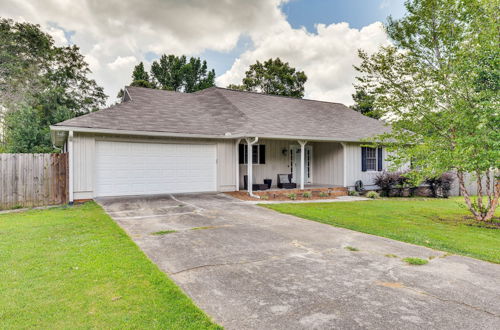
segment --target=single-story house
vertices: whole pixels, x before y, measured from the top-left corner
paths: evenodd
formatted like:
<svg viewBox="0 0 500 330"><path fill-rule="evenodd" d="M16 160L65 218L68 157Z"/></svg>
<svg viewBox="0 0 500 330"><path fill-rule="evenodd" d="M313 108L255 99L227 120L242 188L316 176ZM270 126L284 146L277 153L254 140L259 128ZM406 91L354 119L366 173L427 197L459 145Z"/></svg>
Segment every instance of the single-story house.
<svg viewBox="0 0 500 330"><path fill-rule="evenodd" d="M389 129L383 122L364 116L342 104L240 91L214 87L194 93L185 93L126 86L122 102L105 109L67 120L51 127L53 143L69 153L69 169L70 201L105 196L111 196L214 191L226 192L244 189L244 175L249 182L262 183L264 179L273 179L272 186L276 185L278 174L291 174L292 179L301 189L309 185L320 184L352 188L357 180L362 180L365 186L371 186L374 175L386 167L386 150L362 147L361 140L385 132Z"/></svg>

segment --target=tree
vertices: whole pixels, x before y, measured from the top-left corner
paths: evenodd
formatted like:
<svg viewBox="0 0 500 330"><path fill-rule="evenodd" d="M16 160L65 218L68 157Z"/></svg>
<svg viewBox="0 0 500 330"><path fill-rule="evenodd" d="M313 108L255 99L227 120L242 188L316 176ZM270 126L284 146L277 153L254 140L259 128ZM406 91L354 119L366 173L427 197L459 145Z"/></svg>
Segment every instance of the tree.
<svg viewBox="0 0 500 330"><path fill-rule="evenodd" d="M143 62L140 62L139 64L135 66L132 75L132 80L135 81L149 81L149 74L145 71Z"/></svg>
<svg viewBox="0 0 500 330"><path fill-rule="evenodd" d="M209 71L206 61L201 61L201 59L192 57L188 61L185 55L179 57L174 55L169 55L163 54L159 60L152 63L151 70L151 80L152 88L158 87L165 90L178 91L189 93L198 91L207 88L215 86L215 72L213 69ZM149 87L145 85L141 87Z"/></svg>
<svg viewBox="0 0 500 330"><path fill-rule="evenodd" d="M186 64L186 56L182 56L178 57L174 55L167 55L165 54L160 57L159 61L153 61L151 68L151 74L153 79L158 86L162 89L174 91L180 91L184 83L184 67Z"/></svg>
<svg viewBox="0 0 500 330"><path fill-rule="evenodd" d="M96 110L105 103L106 97L102 88L98 86L94 80L88 78L90 71L86 62L76 46L57 47L51 37L40 29L38 25L27 23L19 23L6 19L0 19L0 93L0 105L4 110L4 115L2 120L6 146L6 151L21 152L33 152L41 150L51 150L49 126L59 121L84 114ZM36 134L23 126L28 123L32 125L30 129L37 130ZM41 133L46 138L37 138ZM31 139L32 143L23 142Z"/></svg>
<svg viewBox="0 0 500 330"><path fill-rule="evenodd" d="M380 115L374 111L373 102L374 104L374 95L368 94L364 88L359 86L355 86L355 92L352 96L353 100L356 102L351 108L356 111L357 111L366 116L371 117L376 119L380 119Z"/></svg>
<svg viewBox="0 0 500 330"><path fill-rule="evenodd" d="M184 91L188 93L195 92L210 87L215 86L215 70L208 71L206 61L201 62L200 58L195 58L191 57L188 64L186 64L183 69L184 73Z"/></svg>
<svg viewBox="0 0 500 330"><path fill-rule="evenodd" d="M228 88L238 90L255 91L267 94L287 96L302 98L304 95L304 85L307 80L306 74L302 71L298 71L294 68L289 66L289 62L282 62L280 58L272 59L272 58L262 63L258 61L250 67L242 81L242 85L229 85Z"/></svg>
<svg viewBox="0 0 500 330"><path fill-rule="evenodd" d="M425 177L435 177L452 170L456 173L460 188L468 208L476 220L489 221L493 218L500 194L500 98L500 60L498 53L500 42L498 31L498 0L410 0L405 3L408 14L400 20L389 19L385 28L394 46L384 47L372 55L359 51L362 62L356 69L360 72L359 84L374 96L374 109L390 121L392 131L373 140L385 145L394 154L390 158L395 167L412 162L418 170L411 171L409 175L417 183ZM465 173L471 173L478 184L477 197L473 199L466 188Z"/></svg>
<svg viewBox="0 0 500 330"><path fill-rule="evenodd" d="M7 130L6 139L6 143L8 147L7 152L18 153L37 153L52 152L53 150L50 139L50 133L49 126L43 124L39 113L36 109L29 107L23 107L18 110L8 113L5 120Z"/></svg>

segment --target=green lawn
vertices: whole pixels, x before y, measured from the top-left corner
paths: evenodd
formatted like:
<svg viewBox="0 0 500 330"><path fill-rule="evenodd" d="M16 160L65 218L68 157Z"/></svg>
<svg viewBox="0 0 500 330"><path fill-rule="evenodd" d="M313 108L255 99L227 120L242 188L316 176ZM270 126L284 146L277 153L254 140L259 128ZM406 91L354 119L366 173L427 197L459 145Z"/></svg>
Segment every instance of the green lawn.
<svg viewBox="0 0 500 330"><path fill-rule="evenodd" d="M214 329L219 328L163 273L147 258L131 240L104 212L96 203L88 203L78 206L45 210L38 210L0 215L0 328L109 328Z"/></svg>
<svg viewBox="0 0 500 330"><path fill-rule="evenodd" d="M500 229L485 228L470 225L474 221L465 219L470 213L463 207L462 198L438 199L426 199L422 198L406 199L395 198L370 201L323 203L282 204L272 204L262 205L270 209L323 223L420 245L457 254L468 256L500 264Z"/></svg>

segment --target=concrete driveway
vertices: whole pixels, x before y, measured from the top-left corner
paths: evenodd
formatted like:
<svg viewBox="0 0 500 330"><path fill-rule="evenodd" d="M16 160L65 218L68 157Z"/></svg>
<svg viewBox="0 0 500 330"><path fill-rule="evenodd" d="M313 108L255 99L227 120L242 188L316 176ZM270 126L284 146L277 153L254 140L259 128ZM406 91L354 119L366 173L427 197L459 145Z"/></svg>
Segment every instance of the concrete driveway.
<svg viewBox="0 0 500 330"><path fill-rule="evenodd" d="M204 310L218 323L229 329L391 329L500 329L500 266L465 257L449 256L442 252L280 214L270 210L240 202L221 194L186 194L149 197L109 198L97 200L105 209L155 263L165 272ZM400 257L434 258L425 266L408 266L398 258L389 258L385 254L394 254ZM164 236L151 234L163 230L177 230ZM357 252L346 250L346 245L358 248Z"/></svg>

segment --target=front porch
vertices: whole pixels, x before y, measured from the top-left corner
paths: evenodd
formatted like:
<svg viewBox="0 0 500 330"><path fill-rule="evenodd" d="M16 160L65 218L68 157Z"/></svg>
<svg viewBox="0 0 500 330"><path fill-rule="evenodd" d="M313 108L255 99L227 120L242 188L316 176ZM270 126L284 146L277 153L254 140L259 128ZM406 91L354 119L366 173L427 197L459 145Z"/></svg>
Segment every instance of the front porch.
<svg viewBox="0 0 500 330"><path fill-rule="evenodd" d="M329 198L347 195L347 190L344 186L344 146L338 142L332 142L296 140L282 140L249 138L238 141L237 146L239 163L237 167L237 174L239 190L235 193L235 197L240 197L245 195L255 198L288 199L290 195L298 199L304 196L312 195L306 198ZM290 178L290 184L278 187L279 178L285 178L287 174Z"/></svg>

